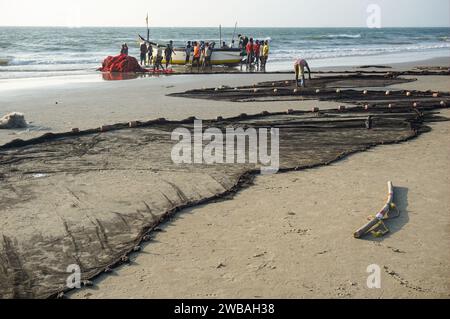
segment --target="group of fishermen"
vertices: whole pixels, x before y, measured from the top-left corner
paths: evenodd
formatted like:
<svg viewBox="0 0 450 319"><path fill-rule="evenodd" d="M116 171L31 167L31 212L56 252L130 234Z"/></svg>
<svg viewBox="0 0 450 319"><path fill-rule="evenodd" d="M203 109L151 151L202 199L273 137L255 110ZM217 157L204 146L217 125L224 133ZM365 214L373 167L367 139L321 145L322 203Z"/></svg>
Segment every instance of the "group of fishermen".
<svg viewBox="0 0 450 319"><path fill-rule="evenodd" d="M173 45L173 41L171 41L165 46L155 44L147 41L148 42L142 42L140 46L140 64L144 66L145 65L149 65L153 63L153 70L167 69L172 60L172 55L175 53ZM156 52L156 56L152 56L154 55L153 44L157 48ZM166 60L165 69L162 62L165 59Z"/></svg>
<svg viewBox="0 0 450 319"><path fill-rule="evenodd" d="M167 69L172 61L172 57L177 54L174 50L173 41L171 40L166 46L159 45L149 42L142 42L140 46L140 62L142 66L153 64L154 69L165 69L161 61L165 60L165 68ZM214 42L209 43L204 41L196 42L188 41L185 48L186 56L186 65L188 65L192 57L191 69L195 64L198 69L204 69L208 67L212 68L211 58L215 44ZM156 56L153 56L153 45L157 47ZM125 54L123 47L121 54ZM128 54L128 50L126 50L126 54Z"/></svg>
<svg viewBox="0 0 450 319"><path fill-rule="evenodd" d="M246 65L248 69L255 66L260 70L265 70L269 56L270 48L268 40L255 40L239 34L239 46L243 60L242 65ZM155 44L147 41L141 43L140 48L140 61L141 65L149 65L153 63L154 69L165 69L161 61L166 60L165 67L167 69L171 63L172 57L175 53L173 45L173 41L171 41L165 46ZM195 65L198 70L209 68L213 69L211 59L215 46L215 42L196 41L188 41L185 47L186 59L186 65L191 65L191 70ZM233 48L235 44L233 40L229 47L224 41L220 48ZM122 47L121 54L128 54L128 47L125 43ZM153 45L157 46L156 56L153 56Z"/></svg>
<svg viewBox="0 0 450 319"><path fill-rule="evenodd" d="M265 71L267 62L269 57L270 49L269 42L268 40L262 41L253 39L243 35L239 34L238 36L239 40L239 46L242 51L240 55L245 57L244 63L247 65L247 69L252 68L255 64L259 71L260 70ZM296 81L296 86L306 87L305 71L308 70L309 80L311 80L311 71L308 63L305 59L299 58L294 61L294 69Z"/></svg>
<svg viewBox="0 0 450 319"><path fill-rule="evenodd" d="M215 42L195 41L188 41L185 47L186 59L186 66L190 63L192 57L191 69L196 65L199 72L200 67L204 70L208 68L212 69L212 55L216 44ZM225 46L225 43L221 44Z"/></svg>
<svg viewBox="0 0 450 319"><path fill-rule="evenodd" d="M239 41L239 47L241 50L241 55L245 58L243 62L247 67L247 69L251 69L254 65L259 70L265 71L267 62L269 57L270 50L269 41L267 40L255 40L246 36L240 34L238 35Z"/></svg>
<svg viewBox="0 0 450 319"><path fill-rule="evenodd" d="M239 47L241 50L241 56L244 56L243 64L247 65L247 69L251 68L256 65L259 70L265 71L270 51L269 40L264 41L256 40L239 34ZM168 68L172 60L172 55L175 54L172 39L166 46L156 45L157 49L155 58L153 55L153 47L151 42L142 42L140 46L140 61L141 65L149 65L153 62L153 70L165 69L162 62L165 58L166 63L165 68ZM211 57L215 46L215 42L193 41L188 41L185 47L186 57L186 65L188 65L192 57L191 70L196 64L198 71L201 67L204 71L208 67L212 69ZM294 67L297 88L299 84L303 87L306 87L305 71L308 70L309 80L311 80L311 71L308 62L304 59L300 58L295 60ZM129 49L126 43L122 45L121 54L128 54ZM229 47L224 41L221 48L230 48L234 47L234 39Z"/></svg>

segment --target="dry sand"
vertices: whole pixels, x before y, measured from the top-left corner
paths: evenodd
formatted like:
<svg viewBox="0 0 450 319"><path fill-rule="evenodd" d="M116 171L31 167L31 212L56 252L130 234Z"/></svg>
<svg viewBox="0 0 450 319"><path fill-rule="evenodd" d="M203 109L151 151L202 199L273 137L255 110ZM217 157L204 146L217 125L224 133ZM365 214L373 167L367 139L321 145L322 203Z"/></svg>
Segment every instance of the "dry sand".
<svg viewBox="0 0 450 319"><path fill-rule="evenodd" d="M450 181L450 150L448 141L450 122L432 124L433 131L407 143L378 147L368 152L358 154L331 166L300 172L258 177L251 188L243 190L233 199L187 210L164 228L134 261L132 265L122 267L113 275L96 280L96 288L82 290L72 295L73 298L342 298L450 298L450 201L449 197ZM396 200L402 216L387 223L392 233L381 239L355 240L351 234L383 205L387 193L386 183L390 179L396 186ZM395 86L421 90L448 90L450 83L448 77L422 78L417 82ZM382 270L382 289L367 289L368 265L378 264ZM443 111L444 116L450 116L450 111Z"/></svg>

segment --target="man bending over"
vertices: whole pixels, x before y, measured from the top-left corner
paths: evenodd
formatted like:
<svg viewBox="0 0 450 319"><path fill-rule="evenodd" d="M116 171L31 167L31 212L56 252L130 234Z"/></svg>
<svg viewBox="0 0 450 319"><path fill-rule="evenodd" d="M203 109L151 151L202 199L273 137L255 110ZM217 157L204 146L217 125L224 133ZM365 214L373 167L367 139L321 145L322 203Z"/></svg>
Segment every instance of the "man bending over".
<svg viewBox="0 0 450 319"><path fill-rule="evenodd" d="M297 59L294 64L294 68L296 76L296 86L298 87L299 78L301 78L301 85L302 87L306 87L305 78L305 67L307 68L309 76L309 80L311 80L311 71L307 61L304 59Z"/></svg>

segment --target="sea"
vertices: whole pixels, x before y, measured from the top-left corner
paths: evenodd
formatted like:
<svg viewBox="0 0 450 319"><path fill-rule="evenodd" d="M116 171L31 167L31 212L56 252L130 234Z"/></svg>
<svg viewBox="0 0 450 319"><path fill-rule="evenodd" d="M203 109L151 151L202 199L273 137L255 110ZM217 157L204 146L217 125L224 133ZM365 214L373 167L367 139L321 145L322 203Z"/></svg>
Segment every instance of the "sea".
<svg viewBox="0 0 450 319"><path fill-rule="evenodd" d="M259 40L270 40L271 50L268 66L269 71L291 70L294 59L302 57L309 60L312 67L322 67L368 65L417 61L437 57L450 57L450 28L385 28L379 29L357 28L238 28L235 33L234 28L222 28L221 35L218 28L150 28L150 39L157 43L165 44L172 39L176 46L184 46L188 40L223 41L230 43L240 33ZM147 32L146 28L85 27L79 28L49 27L0 27L0 79L47 77L95 73L106 56L119 54L122 42L128 44L131 55L139 57L139 34L146 37Z"/></svg>

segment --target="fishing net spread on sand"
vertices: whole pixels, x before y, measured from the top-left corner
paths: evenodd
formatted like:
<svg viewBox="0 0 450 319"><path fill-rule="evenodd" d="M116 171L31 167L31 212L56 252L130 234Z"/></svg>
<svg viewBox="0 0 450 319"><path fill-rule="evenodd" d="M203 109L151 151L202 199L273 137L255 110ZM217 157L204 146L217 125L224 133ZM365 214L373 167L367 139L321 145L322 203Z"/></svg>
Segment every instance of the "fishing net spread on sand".
<svg viewBox="0 0 450 319"><path fill-rule="evenodd" d="M362 91L352 90L349 88L377 88L392 85L406 83L415 81L415 79L407 79L396 76L383 74L382 75L352 74L350 75L336 75L320 77L307 81L308 87L304 88L297 88L294 81L290 80L258 83L250 86L234 87L222 86L224 87L198 89L190 90L185 92L169 94L169 96L223 101L242 102L275 101L273 102L287 101L320 100L324 101L329 100L345 102L349 103L354 102L364 103L368 98L373 99L386 98L383 91L377 90L373 90L365 96L362 95ZM393 92L397 96L391 96L387 98L396 100L406 98L401 90L397 92ZM338 95L336 92L338 89L342 91Z"/></svg>
<svg viewBox="0 0 450 319"><path fill-rule="evenodd" d="M128 262L128 257L142 241L146 241L154 228L180 209L230 195L251 181L252 176L259 173L260 165L250 164L177 165L172 162L171 152L176 142L171 139L172 130L180 127L193 131L193 119L175 122L162 119L143 123L136 122L131 129L128 123L115 124L107 128L57 134L50 134L28 141L17 140L0 147L0 232L0 298L48 298L67 290L68 265L79 265L83 279L90 279L122 263ZM273 114L267 113L251 116L243 114L234 118L203 121L203 129L216 128L223 132L227 128L280 128L280 166L282 171L326 165L355 152L359 152L380 144L396 143L410 139L427 130L425 122L439 119L434 110L443 106L427 97L414 109L408 101L399 101L394 109L379 105L367 110L361 106L346 109L317 112L292 111ZM370 114L373 128L365 128ZM369 93L367 98L377 99Z"/></svg>

